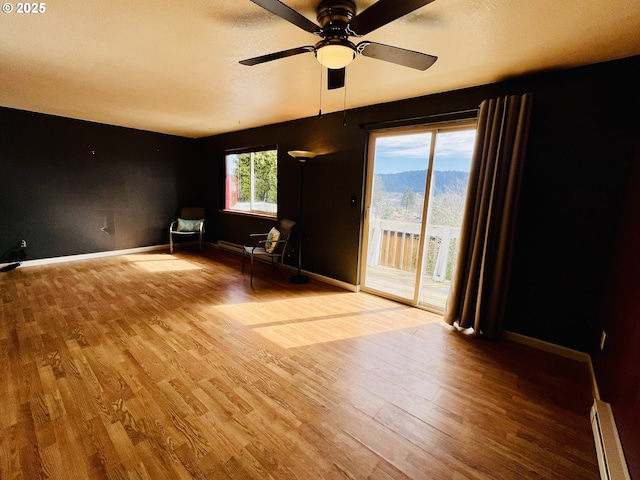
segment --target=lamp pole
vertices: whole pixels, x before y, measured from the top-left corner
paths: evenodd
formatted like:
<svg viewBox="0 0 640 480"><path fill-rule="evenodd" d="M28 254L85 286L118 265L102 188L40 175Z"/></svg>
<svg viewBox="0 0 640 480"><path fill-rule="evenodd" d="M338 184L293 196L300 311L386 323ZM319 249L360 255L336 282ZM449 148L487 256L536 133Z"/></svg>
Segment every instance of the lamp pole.
<svg viewBox="0 0 640 480"><path fill-rule="evenodd" d="M300 165L299 195L298 218L298 268L297 275L291 277L290 282L294 284L306 284L309 280L307 276L301 273L301 267L302 255L301 251L302 247L302 209L303 193L304 171L304 166L307 160L315 157L317 155L314 152L298 150L288 152L290 156L297 159Z"/></svg>

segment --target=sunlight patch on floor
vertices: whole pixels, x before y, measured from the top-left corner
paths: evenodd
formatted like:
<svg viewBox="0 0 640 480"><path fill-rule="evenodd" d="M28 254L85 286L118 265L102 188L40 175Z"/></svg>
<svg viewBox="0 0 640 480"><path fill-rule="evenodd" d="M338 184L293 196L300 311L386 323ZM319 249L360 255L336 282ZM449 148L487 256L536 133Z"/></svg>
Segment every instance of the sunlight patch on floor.
<svg viewBox="0 0 640 480"><path fill-rule="evenodd" d="M297 321L303 317L308 320L321 319L338 315L355 314L388 309L408 309L412 308L383 298L365 294L358 294L351 292L320 295L304 296L279 300L255 301L250 303L217 305L213 308L230 316L235 320L244 325L259 326Z"/></svg>
<svg viewBox="0 0 640 480"><path fill-rule="evenodd" d="M310 322L304 320L300 323L266 327L260 327L254 330L259 334L285 348L291 348L348 339L419 326L429 322L419 321L413 318L396 315L386 321L372 320L363 315L349 316L327 320L318 320Z"/></svg>
<svg viewBox="0 0 640 480"><path fill-rule="evenodd" d="M219 305L211 308L236 322L249 327L267 339L285 348L292 348L359 337L408 328L441 321L441 316L367 294L350 292L342 294L328 295L231 305Z"/></svg>
<svg viewBox="0 0 640 480"><path fill-rule="evenodd" d="M126 260L132 262L133 264L150 272L167 272L176 271L199 270L203 267L199 266L184 260L179 259L172 255L168 254L132 254L123 256Z"/></svg>

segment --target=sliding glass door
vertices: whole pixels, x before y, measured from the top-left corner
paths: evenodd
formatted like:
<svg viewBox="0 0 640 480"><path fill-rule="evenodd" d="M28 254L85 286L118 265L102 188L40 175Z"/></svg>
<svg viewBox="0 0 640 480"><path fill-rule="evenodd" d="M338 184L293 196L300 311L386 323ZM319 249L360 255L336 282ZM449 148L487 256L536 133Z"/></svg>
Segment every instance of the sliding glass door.
<svg viewBox="0 0 640 480"><path fill-rule="evenodd" d="M462 219L475 136L475 122L455 126L423 127L418 129L376 132L371 135L367 190L365 224L366 238L362 263L362 289L439 312L444 310L458 247L457 243Z"/></svg>

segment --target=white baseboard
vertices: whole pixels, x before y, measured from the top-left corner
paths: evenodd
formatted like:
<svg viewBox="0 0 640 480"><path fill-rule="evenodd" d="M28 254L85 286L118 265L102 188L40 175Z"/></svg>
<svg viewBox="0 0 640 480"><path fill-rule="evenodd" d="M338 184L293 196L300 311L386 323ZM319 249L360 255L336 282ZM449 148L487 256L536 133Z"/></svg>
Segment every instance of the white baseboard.
<svg viewBox="0 0 640 480"><path fill-rule="evenodd" d="M24 261L19 268L60 263L115 256L147 252L158 250L168 250L169 245L167 244L110 251L55 257ZM350 291L358 291L357 286L352 284L310 272L302 271L302 273L310 278ZM239 247L229 243L223 245L206 242L206 245L215 248L219 248L236 253L240 253ZM288 266L284 267L293 274L298 269Z"/></svg>
<svg viewBox="0 0 640 480"><path fill-rule="evenodd" d="M350 291L355 292L359 291L358 286L352 284L328 277L303 270L301 270L301 274L318 281L328 284ZM233 253L241 254L242 250L242 246L231 242L223 241L217 241L219 243L211 245L215 247ZM297 268L286 265L283 267L291 274L297 274Z"/></svg>
<svg viewBox="0 0 640 480"><path fill-rule="evenodd" d="M610 404L601 401L594 368L589 354L512 332L503 331L503 339L530 346L570 359L586 363L590 373L594 403L590 414L592 428L599 466L601 480L630 480L630 477L612 410Z"/></svg>
<svg viewBox="0 0 640 480"><path fill-rule="evenodd" d="M581 362L586 363L589 369L594 399L600 399L599 391L590 355L586 353L555 344L530 337L510 331L503 331L502 337L503 339L530 346L566 358Z"/></svg>
<svg viewBox="0 0 640 480"><path fill-rule="evenodd" d="M630 480L630 476L627 465L610 404L596 399L591 410L591 423L599 466L600 474L602 480Z"/></svg>
<svg viewBox="0 0 640 480"><path fill-rule="evenodd" d="M562 346L509 331L504 330L501 338L518 343L523 344L567 358L586 363L590 361L590 357L587 353L572 349Z"/></svg>
<svg viewBox="0 0 640 480"><path fill-rule="evenodd" d="M85 254L72 255L39 259L25 261L21 264L20 268L35 266L54 264L59 263L76 261L122 255L132 254L160 250L168 250L169 246L166 244L164 245L159 245L119 250L100 252Z"/></svg>
<svg viewBox="0 0 640 480"><path fill-rule="evenodd" d="M321 282L341 288L348 291L354 292L358 292L358 287L352 284L328 277L303 270L301 270L301 274L308 276L308 277ZM288 266L285 268L292 273L297 273L297 268Z"/></svg>

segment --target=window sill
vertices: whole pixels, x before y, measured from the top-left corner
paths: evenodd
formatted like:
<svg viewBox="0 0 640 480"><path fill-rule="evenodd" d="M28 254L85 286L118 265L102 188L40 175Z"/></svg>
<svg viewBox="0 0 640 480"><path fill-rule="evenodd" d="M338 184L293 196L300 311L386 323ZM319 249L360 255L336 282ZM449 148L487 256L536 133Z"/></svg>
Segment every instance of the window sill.
<svg viewBox="0 0 640 480"><path fill-rule="evenodd" d="M231 210L223 209L218 210L219 213L233 215L249 217L269 219L277 220L277 214L271 214L256 212L250 212Z"/></svg>

